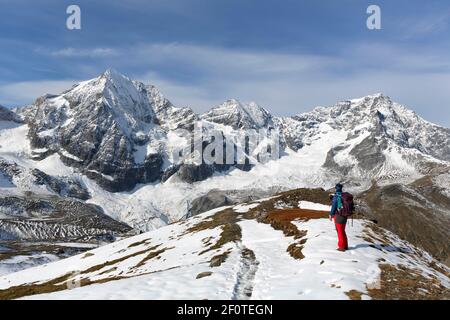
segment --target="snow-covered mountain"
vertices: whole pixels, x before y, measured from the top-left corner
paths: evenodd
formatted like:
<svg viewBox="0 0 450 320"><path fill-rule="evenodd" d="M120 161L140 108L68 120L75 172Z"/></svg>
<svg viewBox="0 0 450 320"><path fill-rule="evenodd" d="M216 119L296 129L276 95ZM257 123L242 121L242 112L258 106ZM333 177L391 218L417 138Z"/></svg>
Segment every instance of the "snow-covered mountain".
<svg viewBox="0 0 450 320"><path fill-rule="evenodd" d="M158 179L162 162L162 158L157 152L140 155L137 149L149 142L149 137L154 130L156 119L155 111L151 108L152 100L145 86L134 82L113 70L108 70L101 76L92 80L80 83L70 90L58 96L46 96L37 100L35 104L22 110L25 117L30 126L29 135L32 147L37 148L42 152L42 158L56 152L66 164L80 169L83 173L99 182L103 186L111 190L119 190L130 189L138 183L152 182Z"/></svg>
<svg viewBox="0 0 450 320"><path fill-rule="evenodd" d="M380 187L396 183L407 185L425 177L430 177L432 192L439 192L439 197L450 197L450 187L443 182L450 167L450 130L427 122L405 107L380 94L342 102L329 107L317 107L313 111L290 117L276 117L255 103L243 103L236 100L229 100L203 114L197 114L189 108L177 108L154 86L134 81L111 69L96 78L80 83L58 95L48 95L38 98L34 104L17 109L16 113L0 108L0 197L24 197L30 192L35 196L76 199L77 203L94 206L111 218L143 231L156 229L189 216L215 207L271 195L279 191L302 187L313 188L317 187L330 188L338 181L344 181L351 191L360 192L369 189L375 180ZM279 159L266 162L249 163L255 157L247 151L249 145L237 145L245 152L246 163L210 164L174 160L181 150L190 150L198 144L204 152L204 142L194 133L198 126L203 133L218 132L227 137L237 138L241 133L250 130L280 133L255 142L264 147L279 143ZM449 248L438 254L445 260L450 254ZM450 216L444 205L438 212ZM425 207L433 208L433 201L427 201ZM0 210L11 212L11 208L5 205ZM440 239L447 235L440 230ZM436 196L429 193L429 200Z"/></svg>
<svg viewBox="0 0 450 320"><path fill-rule="evenodd" d="M273 127L272 115L265 109L253 102L246 104L240 102L234 99L231 99L201 115L201 119L231 127L234 129L255 129Z"/></svg>
<svg viewBox="0 0 450 320"><path fill-rule="evenodd" d="M448 162L450 158L450 129L441 127L425 121L412 111L381 94L377 94L362 98L342 102L330 107L317 107L313 111L285 119L280 119L279 123L289 147L296 151L317 141L333 140L332 147L323 149L327 152L323 166L341 176L343 180L361 179L393 179L429 173L438 168L448 168Z"/></svg>
<svg viewBox="0 0 450 320"><path fill-rule="evenodd" d="M197 142L179 135L177 129L186 129L192 132L195 124L203 126L203 130L220 130L224 135L233 136L240 130L258 129L275 130L281 134L276 142L283 153L307 151L317 144L321 150L312 149L314 160L318 160L321 167L347 180L378 179L417 176L448 165L450 158L450 130L427 122L411 111L380 94L343 102L327 108L319 107L310 112L287 118L273 117L268 111L254 103L245 104L235 100L229 100L201 115L197 115L189 108L175 108L155 87L133 81L111 69L99 77L79 84L58 96L43 96L33 105L18 110L30 126L29 135L34 157L42 159L56 152L65 164L78 169L105 189L112 192L132 190L136 185L166 180L179 171L178 178L190 182L207 179L216 172L230 169L230 166L200 164L194 167L189 162L174 163L173 154L181 147L187 149Z"/></svg>
<svg viewBox="0 0 450 320"><path fill-rule="evenodd" d="M219 208L171 225L56 262L0 277L0 299L25 298L30 299L250 299L448 299L450 295L450 269L439 263L425 252L402 240L393 234L364 219L355 219L353 227L348 227L350 250L344 253L335 250L336 237L333 224L328 220L328 195L325 191L303 189L280 194L271 198L238 205Z"/></svg>

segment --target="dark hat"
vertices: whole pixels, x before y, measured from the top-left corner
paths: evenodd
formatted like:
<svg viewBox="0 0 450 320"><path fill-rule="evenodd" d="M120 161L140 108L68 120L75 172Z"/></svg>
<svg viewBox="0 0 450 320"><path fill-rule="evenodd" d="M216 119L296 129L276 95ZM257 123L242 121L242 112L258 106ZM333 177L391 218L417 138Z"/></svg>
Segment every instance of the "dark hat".
<svg viewBox="0 0 450 320"><path fill-rule="evenodd" d="M337 192L341 192L343 188L343 185L341 183L337 183L339 184L336 184L335 188Z"/></svg>

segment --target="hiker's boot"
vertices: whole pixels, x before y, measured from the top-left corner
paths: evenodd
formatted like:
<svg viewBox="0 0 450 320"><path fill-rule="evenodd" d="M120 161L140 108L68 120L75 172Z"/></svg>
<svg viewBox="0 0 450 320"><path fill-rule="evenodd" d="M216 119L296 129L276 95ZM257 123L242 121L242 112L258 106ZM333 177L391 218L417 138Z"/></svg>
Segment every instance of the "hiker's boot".
<svg viewBox="0 0 450 320"><path fill-rule="evenodd" d="M347 250L344 248L337 248L338 251L344 252Z"/></svg>

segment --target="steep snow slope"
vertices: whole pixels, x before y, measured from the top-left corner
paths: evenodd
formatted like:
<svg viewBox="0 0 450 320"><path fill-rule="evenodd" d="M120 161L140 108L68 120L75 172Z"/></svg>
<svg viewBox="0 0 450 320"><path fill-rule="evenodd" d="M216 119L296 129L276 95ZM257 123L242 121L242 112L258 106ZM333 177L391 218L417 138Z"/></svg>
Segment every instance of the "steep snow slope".
<svg viewBox="0 0 450 320"><path fill-rule="evenodd" d="M385 298L389 299L422 298L444 299L449 297L450 287L449 269L433 260L429 255L369 221L357 219L348 230L351 249L343 254L335 250L336 240L334 225L326 218L327 212L293 208L298 202L322 209L328 194L319 190L297 190L267 199L234 207L226 207L213 210L179 223L173 224L148 233L129 238L67 259L8 275L0 278L0 298L60 299L332 299ZM287 207L291 209L274 209Z"/></svg>

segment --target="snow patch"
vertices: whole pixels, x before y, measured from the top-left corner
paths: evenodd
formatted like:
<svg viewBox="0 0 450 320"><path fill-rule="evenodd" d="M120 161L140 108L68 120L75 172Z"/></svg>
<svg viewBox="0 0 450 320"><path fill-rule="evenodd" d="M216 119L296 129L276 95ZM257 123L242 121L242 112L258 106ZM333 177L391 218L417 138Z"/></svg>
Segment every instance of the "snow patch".
<svg viewBox="0 0 450 320"><path fill-rule="evenodd" d="M234 211L238 213L245 213L249 211L251 209L259 206L259 203L254 203L250 204L244 204L238 205L234 207L233 208Z"/></svg>
<svg viewBox="0 0 450 320"><path fill-rule="evenodd" d="M60 151L63 156L69 159L75 160L75 161L79 162L83 162L83 160L74 155L70 153L65 150L62 150Z"/></svg>
<svg viewBox="0 0 450 320"><path fill-rule="evenodd" d="M301 209L313 210L320 211L328 211L328 213L331 209L331 206L327 205L320 204L307 201L299 201L298 206Z"/></svg>

